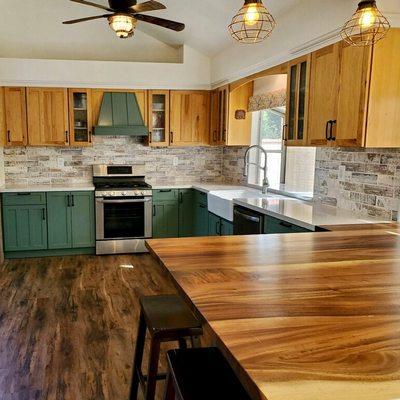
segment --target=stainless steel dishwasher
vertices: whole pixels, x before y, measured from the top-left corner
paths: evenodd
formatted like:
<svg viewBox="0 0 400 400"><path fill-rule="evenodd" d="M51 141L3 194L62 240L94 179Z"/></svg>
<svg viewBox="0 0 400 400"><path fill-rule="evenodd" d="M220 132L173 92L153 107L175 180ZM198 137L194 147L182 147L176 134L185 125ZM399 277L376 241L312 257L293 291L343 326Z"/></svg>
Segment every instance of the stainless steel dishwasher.
<svg viewBox="0 0 400 400"><path fill-rule="evenodd" d="M234 227L234 235L248 235L263 234L264 226L264 216L261 214L243 207L235 206L234 209L234 219L233 223Z"/></svg>

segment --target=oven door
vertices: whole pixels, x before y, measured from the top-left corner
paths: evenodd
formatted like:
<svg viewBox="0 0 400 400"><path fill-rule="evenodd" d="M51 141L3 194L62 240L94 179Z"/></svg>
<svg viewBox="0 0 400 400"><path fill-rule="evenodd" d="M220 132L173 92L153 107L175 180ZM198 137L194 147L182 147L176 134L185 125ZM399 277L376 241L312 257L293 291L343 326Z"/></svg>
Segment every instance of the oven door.
<svg viewBox="0 0 400 400"><path fill-rule="evenodd" d="M152 234L152 197L145 197L143 198L96 198L96 240L111 240L128 239L151 238Z"/></svg>

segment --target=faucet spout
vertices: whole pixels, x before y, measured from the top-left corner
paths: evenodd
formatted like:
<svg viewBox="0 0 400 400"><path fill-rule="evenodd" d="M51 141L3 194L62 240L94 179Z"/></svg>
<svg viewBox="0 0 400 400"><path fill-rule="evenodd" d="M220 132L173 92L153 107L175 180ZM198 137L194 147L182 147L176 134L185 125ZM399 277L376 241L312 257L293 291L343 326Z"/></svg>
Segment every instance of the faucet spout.
<svg viewBox="0 0 400 400"><path fill-rule="evenodd" d="M245 165L244 170L244 177L248 176L249 170L249 166L252 165L256 165L259 169L263 171L264 174L262 186L262 192L263 194L267 194L268 189L270 185L269 186L269 181L267 175L267 153L265 149L261 146L259 145L253 145L248 148L245 153L244 160ZM264 166L256 164L250 162L250 153L252 149L257 149L263 153L264 155Z"/></svg>

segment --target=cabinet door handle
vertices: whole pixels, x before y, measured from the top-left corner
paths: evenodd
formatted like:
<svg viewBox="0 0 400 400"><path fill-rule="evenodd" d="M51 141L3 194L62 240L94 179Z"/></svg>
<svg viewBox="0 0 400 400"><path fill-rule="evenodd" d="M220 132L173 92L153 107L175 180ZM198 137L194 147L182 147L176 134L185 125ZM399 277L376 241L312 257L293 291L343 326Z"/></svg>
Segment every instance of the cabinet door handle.
<svg viewBox="0 0 400 400"><path fill-rule="evenodd" d="M152 143L152 132L149 132L149 143Z"/></svg>
<svg viewBox="0 0 400 400"><path fill-rule="evenodd" d="M46 219L46 211L43 207L42 212L42 218L44 222Z"/></svg>
<svg viewBox="0 0 400 400"><path fill-rule="evenodd" d="M32 194L29 192L20 192L22 193L17 193L17 196L28 196Z"/></svg>
<svg viewBox="0 0 400 400"><path fill-rule="evenodd" d="M158 191L161 193L169 193L173 190L171 189L162 189Z"/></svg>
<svg viewBox="0 0 400 400"><path fill-rule="evenodd" d="M225 128L223 131L222 140L225 141L226 141L226 135L227 131Z"/></svg>
<svg viewBox="0 0 400 400"><path fill-rule="evenodd" d="M92 131L89 131L89 143L93 142L92 141Z"/></svg>
<svg viewBox="0 0 400 400"><path fill-rule="evenodd" d="M173 143L174 137L173 138L174 134L173 132L170 132L170 143Z"/></svg>
<svg viewBox="0 0 400 400"><path fill-rule="evenodd" d="M7 142L10 143L11 143L11 132L9 129L7 132Z"/></svg>
<svg viewBox="0 0 400 400"><path fill-rule="evenodd" d="M330 124L331 122L331 120L330 120L326 122L326 126L325 133L326 140L330 141L331 139L328 133Z"/></svg>
<svg viewBox="0 0 400 400"><path fill-rule="evenodd" d="M183 194L181 191L179 194L179 202L182 203L183 203Z"/></svg>
<svg viewBox="0 0 400 400"><path fill-rule="evenodd" d="M287 135L287 126L289 125L285 124L284 124L282 129L283 131L282 133L283 141L287 141L288 140Z"/></svg>
<svg viewBox="0 0 400 400"><path fill-rule="evenodd" d="M337 137L333 136L333 126L336 125L337 121L335 120L331 120L330 123L330 140L335 141Z"/></svg>
<svg viewBox="0 0 400 400"><path fill-rule="evenodd" d="M157 216L156 215L156 207L157 206L153 205L153 217Z"/></svg>
<svg viewBox="0 0 400 400"><path fill-rule="evenodd" d="M71 195L71 202L73 208L75 206L74 199L74 195Z"/></svg>
<svg viewBox="0 0 400 400"><path fill-rule="evenodd" d="M204 209L207 207L204 205L199 205L200 208Z"/></svg>
<svg viewBox="0 0 400 400"><path fill-rule="evenodd" d="M284 221L282 221L278 224L284 227L291 228L293 228L293 225Z"/></svg>
<svg viewBox="0 0 400 400"><path fill-rule="evenodd" d="M68 131L65 131L65 142L68 143L69 143Z"/></svg>
<svg viewBox="0 0 400 400"><path fill-rule="evenodd" d="M221 235L221 225L219 221L217 222L216 223L216 230L218 235Z"/></svg>
<svg viewBox="0 0 400 400"><path fill-rule="evenodd" d="M70 195L67 195L67 207L71 207L71 202Z"/></svg>

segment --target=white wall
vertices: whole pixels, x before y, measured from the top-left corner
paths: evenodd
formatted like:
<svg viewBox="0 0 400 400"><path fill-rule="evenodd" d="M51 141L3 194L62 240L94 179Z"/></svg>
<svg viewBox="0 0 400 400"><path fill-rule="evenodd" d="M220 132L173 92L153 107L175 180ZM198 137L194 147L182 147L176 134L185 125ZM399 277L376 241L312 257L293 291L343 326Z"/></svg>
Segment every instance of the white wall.
<svg viewBox="0 0 400 400"><path fill-rule="evenodd" d="M357 8L358 0L303 0L299 5L294 7L290 12L277 19L277 27L269 38L260 44L246 45L235 43L212 59L211 69L211 81L213 86L233 81L287 61L338 40L338 32L341 27L351 16ZM396 0L380 0L377 5L388 17L393 26L400 26L400 2Z"/></svg>
<svg viewBox="0 0 400 400"><path fill-rule="evenodd" d="M183 46L183 63L149 63L127 62L97 61L55 60L27 59L16 59L0 58L0 86L50 86L73 87L84 87L164 89L210 89L210 59L188 46Z"/></svg>

